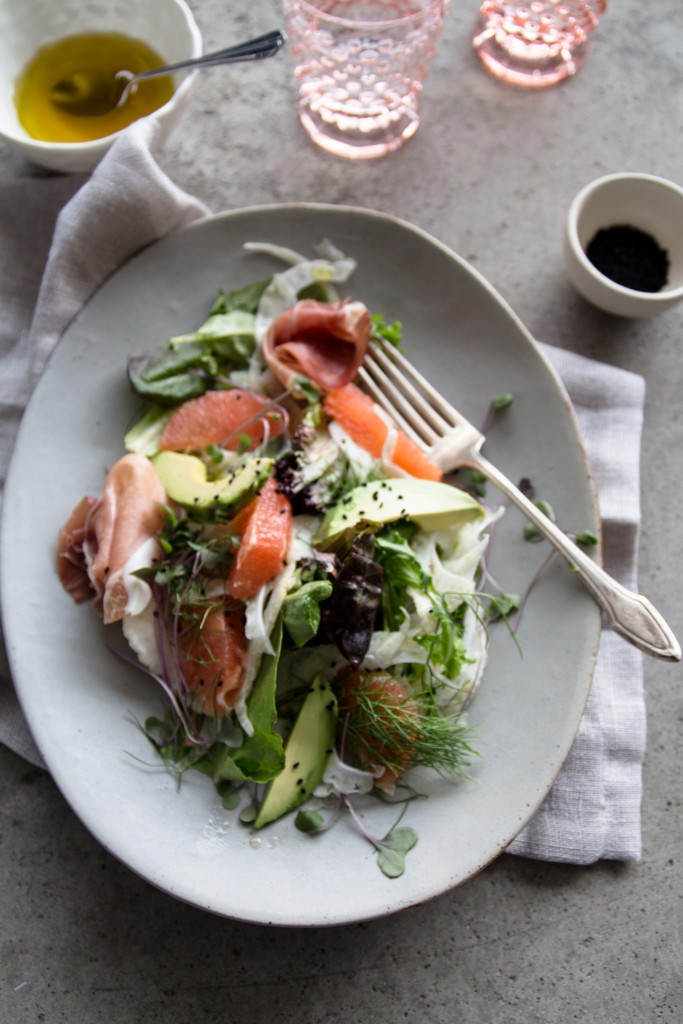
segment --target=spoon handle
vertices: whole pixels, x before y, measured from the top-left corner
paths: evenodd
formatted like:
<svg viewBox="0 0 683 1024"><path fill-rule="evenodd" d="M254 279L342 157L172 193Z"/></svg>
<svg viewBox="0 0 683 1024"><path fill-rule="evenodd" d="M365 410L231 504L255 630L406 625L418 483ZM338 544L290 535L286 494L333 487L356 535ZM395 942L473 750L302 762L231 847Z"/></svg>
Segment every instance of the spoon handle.
<svg viewBox="0 0 683 1024"><path fill-rule="evenodd" d="M182 61L159 68L147 70L133 76L129 82L165 75L171 72L199 66L209 66L263 59L274 55L284 44L286 40L285 34L280 30L275 30L237 45L225 49Z"/></svg>

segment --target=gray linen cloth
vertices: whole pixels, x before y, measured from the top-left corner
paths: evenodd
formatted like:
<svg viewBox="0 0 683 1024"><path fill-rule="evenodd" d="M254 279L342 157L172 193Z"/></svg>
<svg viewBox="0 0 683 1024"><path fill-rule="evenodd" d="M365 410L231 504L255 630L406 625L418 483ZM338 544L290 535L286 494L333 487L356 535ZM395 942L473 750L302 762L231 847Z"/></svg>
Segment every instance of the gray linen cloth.
<svg viewBox="0 0 683 1024"><path fill-rule="evenodd" d="M22 412L50 354L70 321L100 284L131 255L167 233L209 213L204 205L180 190L161 170L151 154L158 139L151 122L139 122L117 141L92 176L31 178L0 185L0 486L4 479ZM514 854L544 860L586 864L601 859L638 860L641 852L640 823L641 771L645 748L645 710L641 654L605 629L591 693L576 741L549 795L533 819L507 849ZM542 346L565 383L574 404L596 475L603 521L606 568L624 584L635 589L639 520L639 461L644 393L643 378L548 346ZM34 765L42 763L14 694L4 648L0 642L0 740Z"/></svg>

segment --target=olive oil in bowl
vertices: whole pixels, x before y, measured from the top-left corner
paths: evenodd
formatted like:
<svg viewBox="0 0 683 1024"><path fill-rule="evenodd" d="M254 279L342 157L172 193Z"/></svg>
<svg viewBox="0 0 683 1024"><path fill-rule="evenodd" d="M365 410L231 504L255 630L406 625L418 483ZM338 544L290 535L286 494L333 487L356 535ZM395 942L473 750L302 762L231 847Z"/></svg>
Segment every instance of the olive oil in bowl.
<svg viewBox="0 0 683 1024"><path fill-rule="evenodd" d="M66 37L41 48L20 74L15 84L14 98L20 123L30 136L41 141L74 143L90 141L112 134L163 106L173 96L173 81L169 75L141 82L122 106L96 116L83 116L66 111L51 100L51 91L56 84L68 76L90 71L113 76L123 69L134 74L163 65L165 61L147 44L118 33L91 33Z"/></svg>

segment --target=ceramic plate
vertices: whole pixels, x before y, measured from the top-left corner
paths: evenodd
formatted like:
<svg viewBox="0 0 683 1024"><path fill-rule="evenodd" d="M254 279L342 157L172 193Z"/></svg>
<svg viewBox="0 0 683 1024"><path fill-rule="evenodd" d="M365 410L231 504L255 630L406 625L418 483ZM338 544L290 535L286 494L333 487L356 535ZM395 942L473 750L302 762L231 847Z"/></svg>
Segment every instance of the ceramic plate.
<svg viewBox="0 0 683 1024"><path fill-rule="evenodd" d="M542 801L570 748L590 686L599 637L599 612L567 567L558 561L531 594L515 644L504 625L491 630L489 666L470 715L480 754L469 781L458 785L422 780L429 799L412 801L404 819L420 835L401 878L390 880L380 872L373 848L346 819L315 839L295 831L291 820L280 821L255 835L222 808L208 779L190 771L181 786L154 762L152 749L133 723L162 709L155 683L107 649L118 627L104 629L90 607L74 605L60 587L54 567L56 533L83 494L99 494L107 467L122 453L122 436L139 408L124 376L128 354L153 349L202 322L219 288L227 290L282 269L272 258L244 251L245 241L271 241L306 252L326 237L359 262L348 292L403 326L405 351L471 420L481 423L491 398L512 391L515 401L490 433L485 452L514 480L529 476L568 530L598 528L593 482L565 391L526 330L486 281L453 252L416 228L385 215L359 209L313 205L286 205L248 209L213 217L182 230L143 251L106 282L71 325L54 354L26 412L6 486L2 542L2 594L7 642L18 693L37 743L59 788L83 823L111 853L152 884L182 900L227 917L277 925L331 925L381 916L435 897L469 878L504 850ZM491 556L493 574L506 590L522 592L547 549L522 540L523 519L511 509L497 530ZM396 809L374 802L363 811L366 828L382 837L395 822Z"/></svg>

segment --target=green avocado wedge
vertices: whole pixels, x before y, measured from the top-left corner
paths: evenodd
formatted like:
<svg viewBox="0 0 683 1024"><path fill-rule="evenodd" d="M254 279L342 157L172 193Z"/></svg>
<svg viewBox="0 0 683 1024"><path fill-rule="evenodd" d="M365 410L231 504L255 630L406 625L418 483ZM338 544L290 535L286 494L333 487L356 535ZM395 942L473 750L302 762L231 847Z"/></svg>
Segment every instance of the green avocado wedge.
<svg viewBox="0 0 683 1024"><path fill-rule="evenodd" d="M447 484L413 478L392 478L387 480L370 482L356 487L327 511L315 539L319 543L331 542L340 535L363 526L378 526L402 519L414 521L422 530L431 531L471 522L485 515L485 509L467 493Z"/></svg>
<svg viewBox="0 0 683 1024"><path fill-rule="evenodd" d="M258 829L274 821L298 807L310 797L322 778L330 754L334 745L337 720L337 703L336 698L325 676L321 673L316 676L302 705L285 747L285 762L283 770L269 785L254 823L254 828Z"/></svg>
<svg viewBox="0 0 683 1024"><path fill-rule="evenodd" d="M152 457L152 463L169 498L186 508L201 511L219 506L226 515L236 510L258 493L259 489L272 472L273 460L269 458L252 458L223 478L209 481L204 463L196 456L170 451L163 451Z"/></svg>

